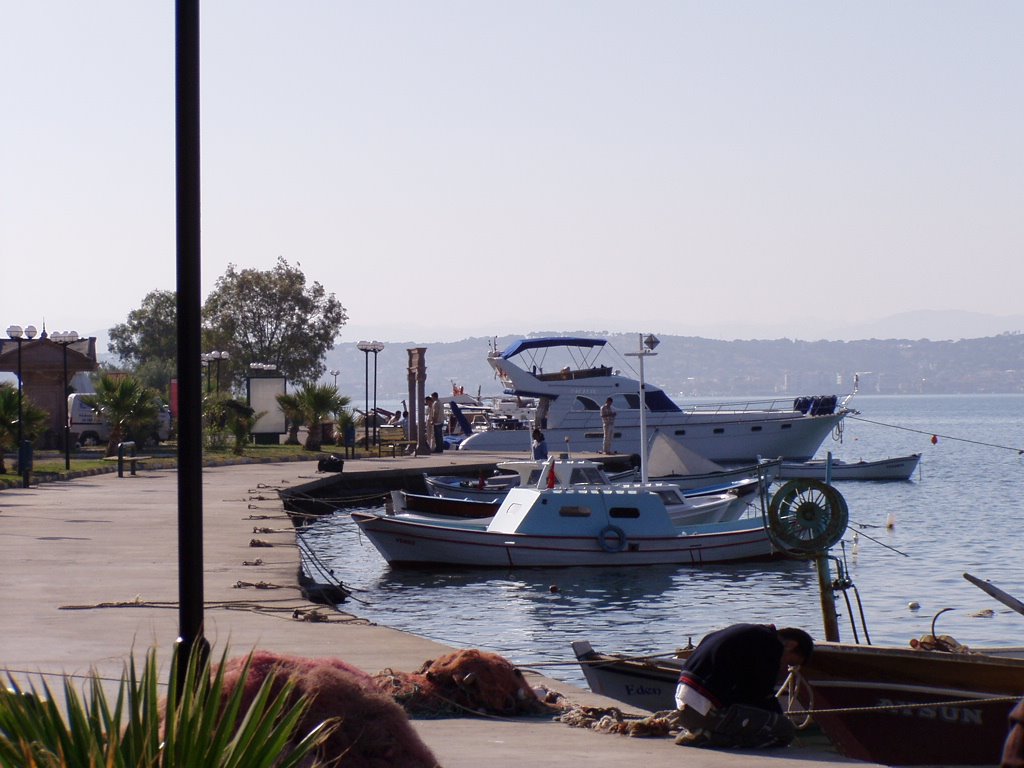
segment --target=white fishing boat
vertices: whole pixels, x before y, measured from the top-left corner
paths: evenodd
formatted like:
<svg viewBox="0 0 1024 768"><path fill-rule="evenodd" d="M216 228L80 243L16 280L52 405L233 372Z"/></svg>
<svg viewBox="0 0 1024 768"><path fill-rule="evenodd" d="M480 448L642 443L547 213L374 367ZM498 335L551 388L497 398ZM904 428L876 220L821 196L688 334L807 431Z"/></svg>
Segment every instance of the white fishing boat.
<svg viewBox="0 0 1024 768"><path fill-rule="evenodd" d="M659 479L643 484L632 471L620 477L610 477L597 461L551 457L547 461L521 460L499 462L497 466L500 473L476 479L449 475L423 475L429 494L455 501L467 500L499 504L511 488L536 486L543 478L550 487L587 486L614 486L621 489L648 489L659 494L679 521L700 522L715 522L735 519L747 512L747 505L755 501L762 481L759 477L742 477L735 479L712 477L702 486L696 487L691 484ZM725 498L724 494L730 494L731 503L721 505L722 509L714 515L709 507L700 515L690 514L690 508L699 500L705 501L710 497ZM421 508L438 505L414 499L406 505ZM467 511L484 508L466 505Z"/></svg>
<svg viewBox="0 0 1024 768"><path fill-rule="evenodd" d="M760 459L756 463L740 466L724 467L697 454L678 441L657 430L650 439L647 461L648 479L674 483L685 489L701 488L729 482L752 479L770 484L777 477L782 458ZM612 475L615 480L625 480L625 474ZM632 474L639 480L640 473L638 467Z"/></svg>
<svg viewBox="0 0 1024 768"><path fill-rule="evenodd" d="M511 488L492 519L470 520L353 511L351 518L391 565L476 566L480 567L675 564L698 565L743 560L766 559L778 556L761 517L711 523L692 523L666 502L666 495L647 485L636 487L571 485L559 488L552 472L546 479L543 475L536 486ZM722 500L710 497L687 504L692 512L703 504L716 505Z"/></svg>
<svg viewBox="0 0 1024 768"><path fill-rule="evenodd" d="M460 443L460 450L503 451L528 449L533 425L544 431L549 446L565 444L573 451L600 451L604 442L600 407L611 396L616 414L612 449L627 454L640 453L640 381L621 372L631 367L625 358L610 360L615 366L601 361L601 352L615 352L605 339L570 337L520 339L501 352L493 348L487 358L508 395L537 400L534 422L519 429L491 429L471 434ZM848 412L849 395L841 404L836 396L697 406L683 410L660 388L647 383L644 390L647 427L662 431L701 456L723 464L753 463L763 456L802 461L810 459Z"/></svg>
<svg viewBox="0 0 1024 768"><path fill-rule="evenodd" d="M905 456L888 458L880 460L848 462L836 459L820 459L800 463L783 461L776 476L780 479L807 478L836 481L849 480L909 480L918 466L921 454L915 453Z"/></svg>

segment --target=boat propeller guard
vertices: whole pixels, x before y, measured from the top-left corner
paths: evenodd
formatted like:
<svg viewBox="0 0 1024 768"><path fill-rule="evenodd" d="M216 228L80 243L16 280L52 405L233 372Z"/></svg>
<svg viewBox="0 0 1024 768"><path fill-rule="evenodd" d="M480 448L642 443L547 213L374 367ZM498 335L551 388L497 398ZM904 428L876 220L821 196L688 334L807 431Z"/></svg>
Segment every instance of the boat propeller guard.
<svg viewBox="0 0 1024 768"><path fill-rule="evenodd" d="M814 479L795 479L785 483L773 496L767 509L767 526L769 535L775 545L789 554L798 557L812 557L829 549L841 539L847 527L849 518L848 507L844 498L834 487Z"/></svg>

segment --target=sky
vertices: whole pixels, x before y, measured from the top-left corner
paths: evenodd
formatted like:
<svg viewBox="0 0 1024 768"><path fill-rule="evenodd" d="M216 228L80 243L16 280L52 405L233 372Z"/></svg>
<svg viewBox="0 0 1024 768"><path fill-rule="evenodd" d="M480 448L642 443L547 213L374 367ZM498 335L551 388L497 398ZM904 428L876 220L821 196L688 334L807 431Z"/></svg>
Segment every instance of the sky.
<svg viewBox="0 0 1024 768"><path fill-rule="evenodd" d="M204 298L229 265L269 270L280 256L337 296L350 315L338 343L366 338L423 343L508 334L589 330L755 338L821 338L820 330L922 309L1018 315L1024 274L1024 4L1017 2L731 2L562 0L390 2L221 0L201 4L202 268ZM152 289L175 289L174 4L133 0L3 0L0 63L5 73L0 121L0 322L95 334L123 321Z"/></svg>

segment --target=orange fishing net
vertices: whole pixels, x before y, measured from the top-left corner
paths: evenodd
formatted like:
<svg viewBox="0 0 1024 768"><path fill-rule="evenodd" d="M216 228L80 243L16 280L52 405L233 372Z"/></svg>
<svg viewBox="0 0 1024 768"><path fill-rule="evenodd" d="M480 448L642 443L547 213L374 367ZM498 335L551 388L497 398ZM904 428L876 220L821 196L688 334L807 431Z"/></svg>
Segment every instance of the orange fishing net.
<svg viewBox="0 0 1024 768"><path fill-rule="evenodd" d="M252 656L248 675L244 681L245 691L243 707L247 707L268 675L276 672L278 689L288 677L295 681L297 693L309 697L311 704L298 729L299 738L327 719L339 718L338 726L323 748L320 757L326 763L342 759L346 768L437 768L438 761L412 728L404 711L390 698L379 691L373 678L366 673L338 659L313 659L256 651ZM225 667L225 699L239 683L246 658L228 661Z"/></svg>
<svg viewBox="0 0 1024 768"><path fill-rule="evenodd" d="M466 711L508 716L513 715L550 713L557 710L539 699L518 669L500 655L470 649L458 651L427 662L417 672L408 673L385 670L377 675L375 679L380 689L392 697L410 714L437 716L465 714Z"/></svg>

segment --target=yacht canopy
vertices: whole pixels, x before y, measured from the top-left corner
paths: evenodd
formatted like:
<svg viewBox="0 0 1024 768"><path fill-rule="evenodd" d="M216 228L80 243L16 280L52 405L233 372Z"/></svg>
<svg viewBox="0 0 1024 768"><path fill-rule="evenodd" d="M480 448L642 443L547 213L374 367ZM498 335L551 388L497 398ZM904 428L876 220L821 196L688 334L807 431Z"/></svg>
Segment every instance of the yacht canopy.
<svg viewBox="0 0 1024 768"><path fill-rule="evenodd" d="M508 359L527 350L564 346L591 348L603 346L608 342L604 339L596 339L577 337L544 337L540 338L523 339L513 343L500 354L503 359Z"/></svg>

